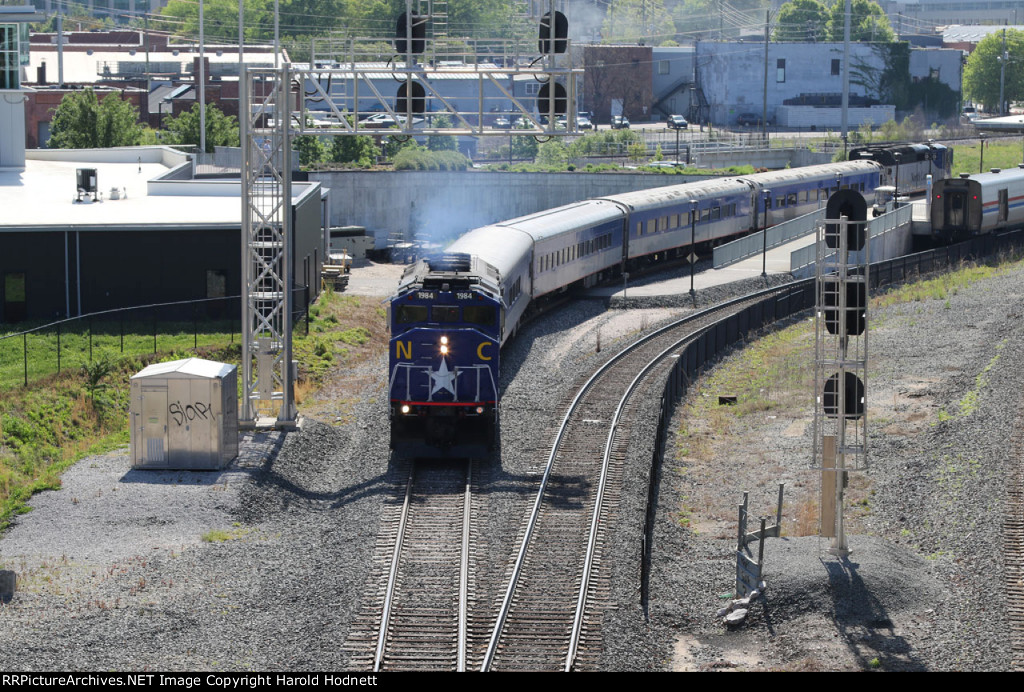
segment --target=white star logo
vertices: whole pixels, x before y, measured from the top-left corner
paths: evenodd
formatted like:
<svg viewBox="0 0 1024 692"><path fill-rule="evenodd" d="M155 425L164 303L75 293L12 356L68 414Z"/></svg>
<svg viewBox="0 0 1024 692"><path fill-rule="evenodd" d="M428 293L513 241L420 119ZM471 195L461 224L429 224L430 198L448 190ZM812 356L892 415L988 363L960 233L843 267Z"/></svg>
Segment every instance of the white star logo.
<svg viewBox="0 0 1024 692"><path fill-rule="evenodd" d="M455 386L456 378L460 373L456 371L449 371L446 361L443 357L440 366L436 372L430 372L429 374L433 384L430 394L431 398L436 393L442 389L449 391L454 396L456 396Z"/></svg>

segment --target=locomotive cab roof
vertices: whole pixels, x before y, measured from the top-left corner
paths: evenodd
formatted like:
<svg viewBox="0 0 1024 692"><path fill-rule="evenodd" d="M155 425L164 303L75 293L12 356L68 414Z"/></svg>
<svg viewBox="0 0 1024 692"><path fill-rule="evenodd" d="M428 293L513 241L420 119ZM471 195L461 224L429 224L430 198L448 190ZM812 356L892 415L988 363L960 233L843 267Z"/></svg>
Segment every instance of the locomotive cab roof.
<svg viewBox="0 0 1024 692"><path fill-rule="evenodd" d="M493 296L499 295L500 274L494 266L476 256L465 253L441 253L420 260L406 269L400 282L399 293L404 293L411 290L427 289L445 291L475 287L480 287Z"/></svg>

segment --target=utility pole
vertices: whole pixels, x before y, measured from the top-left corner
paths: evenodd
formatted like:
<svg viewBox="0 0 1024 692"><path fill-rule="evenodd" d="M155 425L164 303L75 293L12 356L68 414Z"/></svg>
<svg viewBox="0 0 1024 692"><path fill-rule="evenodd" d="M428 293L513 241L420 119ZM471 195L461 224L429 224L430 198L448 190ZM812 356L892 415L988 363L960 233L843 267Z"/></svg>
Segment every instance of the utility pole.
<svg viewBox="0 0 1024 692"><path fill-rule="evenodd" d="M205 155L206 149L206 114L205 110L206 106L205 89L205 58L204 35L204 5L203 0L199 0L199 29L200 33L199 38L200 44L199 49L200 63L199 67L200 71L199 82L200 87L199 91L200 115L200 152Z"/></svg>
<svg viewBox="0 0 1024 692"><path fill-rule="evenodd" d="M766 10L765 33L764 58L763 93L762 128L762 140L767 140L767 95L768 73L768 54L769 42L770 20L770 9Z"/></svg>
<svg viewBox="0 0 1024 692"><path fill-rule="evenodd" d="M844 39L843 62L843 86L841 106L842 110L841 117L841 136L845 144L848 137L849 82L849 53L851 14L851 0L845 0L844 21Z"/></svg>
<svg viewBox="0 0 1024 692"><path fill-rule="evenodd" d="M1005 72L1006 65L1008 61L1008 53L1006 49L1006 29L1005 26L1002 32L1002 48L1000 56L1000 79L999 102L999 116L1005 115L1004 106L1004 94Z"/></svg>

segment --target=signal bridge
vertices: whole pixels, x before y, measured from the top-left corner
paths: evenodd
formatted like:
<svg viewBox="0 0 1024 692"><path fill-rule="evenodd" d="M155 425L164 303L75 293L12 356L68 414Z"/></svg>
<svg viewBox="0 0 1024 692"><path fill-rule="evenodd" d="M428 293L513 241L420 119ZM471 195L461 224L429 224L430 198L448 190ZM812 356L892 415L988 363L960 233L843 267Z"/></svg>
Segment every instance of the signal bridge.
<svg viewBox="0 0 1024 692"><path fill-rule="evenodd" d="M335 60L338 42L322 44L318 61L315 41L311 63L303 68L286 63L279 68L244 69L240 82L243 222L242 393L240 426L252 426L270 419L277 428L297 425L291 338L293 315L291 249L293 240L291 207L292 137L303 134L341 136L375 133L403 137L439 135L510 136L513 119L518 120L514 134L547 137L575 134L577 80L584 70L573 67L566 19L551 0L549 11L540 18L536 41L458 42L446 37L427 37L431 17L412 10L412 0L406 0L406 11L398 18L395 36L387 39L345 39L346 60ZM447 125L435 126L438 115L447 115ZM516 90L516 83L529 83L532 88Z"/></svg>

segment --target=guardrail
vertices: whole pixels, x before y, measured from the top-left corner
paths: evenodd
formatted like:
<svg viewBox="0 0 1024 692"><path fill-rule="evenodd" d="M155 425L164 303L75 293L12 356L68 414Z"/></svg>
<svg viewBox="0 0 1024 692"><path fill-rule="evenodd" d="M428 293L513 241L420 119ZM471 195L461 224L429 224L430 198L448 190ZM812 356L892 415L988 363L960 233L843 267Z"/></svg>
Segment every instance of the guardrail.
<svg viewBox="0 0 1024 692"><path fill-rule="evenodd" d="M775 248L814 231L818 222L824 219L825 209L819 209L810 213L779 224L768 229L767 236L767 249ZM717 269L763 252L765 232L762 230L715 248L713 252L713 266Z"/></svg>
<svg viewBox="0 0 1024 692"><path fill-rule="evenodd" d="M872 256L876 254L877 249L886 241L881 239L887 234L911 223L912 219L912 206L908 204L888 213L868 221L868 233L872 243ZM805 276L814 269L817 252L814 242L791 253L790 270L793 275L799 277ZM850 253L852 262L860 260L861 253Z"/></svg>

